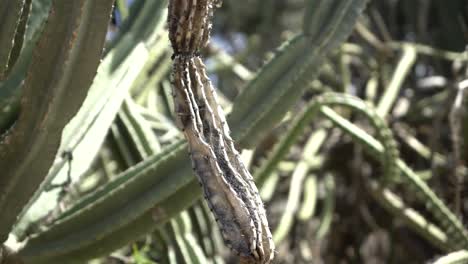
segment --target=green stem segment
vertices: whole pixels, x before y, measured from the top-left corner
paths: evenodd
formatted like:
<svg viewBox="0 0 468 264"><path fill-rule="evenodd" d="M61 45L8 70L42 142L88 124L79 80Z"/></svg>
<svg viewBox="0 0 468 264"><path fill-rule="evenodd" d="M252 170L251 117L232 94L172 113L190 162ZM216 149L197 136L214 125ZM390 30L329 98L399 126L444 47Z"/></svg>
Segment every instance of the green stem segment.
<svg viewBox="0 0 468 264"><path fill-rule="evenodd" d="M113 2L112 0L103 0L97 1L85 0L67 1L55 0L53 4L45 31L41 37L33 53L32 62L24 86L21 102L21 113L13 128L5 135L0 145L0 166L2 170L2 176L0 180L0 210L2 214L0 221L0 241L5 241L17 216L43 180L52 164L59 146L62 130L81 105L94 76L98 66Z"/></svg>

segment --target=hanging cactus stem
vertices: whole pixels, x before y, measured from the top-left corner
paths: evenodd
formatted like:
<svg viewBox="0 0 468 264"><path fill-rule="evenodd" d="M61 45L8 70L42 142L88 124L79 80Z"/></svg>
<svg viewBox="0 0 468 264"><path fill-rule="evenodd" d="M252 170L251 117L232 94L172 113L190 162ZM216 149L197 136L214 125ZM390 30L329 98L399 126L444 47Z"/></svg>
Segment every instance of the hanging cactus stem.
<svg viewBox="0 0 468 264"><path fill-rule="evenodd" d="M242 162L231 138L224 114L217 101L215 90L205 71L205 66L199 56L199 51L208 43L211 26L211 19L215 2L211 0L193 2L170 0L168 21L169 25L169 36L174 51L173 60L172 83L176 116L178 124L188 142L192 166L204 191L204 195L216 219L222 235L227 246L244 260L253 263L270 263L274 255L274 245L268 224L264 207L251 175Z"/></svg>

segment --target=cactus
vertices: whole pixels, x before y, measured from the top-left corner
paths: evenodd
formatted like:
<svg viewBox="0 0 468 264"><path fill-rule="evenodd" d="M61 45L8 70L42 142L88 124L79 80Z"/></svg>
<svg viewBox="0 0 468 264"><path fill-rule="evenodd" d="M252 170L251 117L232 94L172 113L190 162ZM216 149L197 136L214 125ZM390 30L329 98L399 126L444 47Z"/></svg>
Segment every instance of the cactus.
<svg viewBox="0 0 468 264"><path fill-rule="evenodd" d="M99 62L99 58L102 48L112 3L102 1L96 4L85 1L77 1L73 4L54 1L47 25L35 48L22 92L20 111L18 119L10 130L4 134L0 147L1 165L4 170L1 181L0 207L3 211L0 235L1 240L5 240L17 216L21 212L22 208L43 180L55 157L60 141L60 135L63 128L79 108L85 96ZM53 53L46 56L41 52L46 49ZM23 157L21 164L15 161L19 156Z"/></svg>
<svg viewBox="0 0 468 264"><path fill-rule="evenodd" d="M242 72L252 77L230 105L229 97L217 99L200 55L209 37L209 20L216 1L204 0L182 13L185 1L135 0L129 8L124 1L115 1L124 20L115 38L105 41L114 0L0 0L0 169L0 242L0 263L83 263L93 258L102 257L149 234L158 244L157 253L164 263L222 263L220 238L247 263L270 263L274 250L273 242L281 244L292 229L294 218L304 223L314 217L316 204L323 202L318 228L312 237L322 241L333 229L338 180L334 172L322 179L312 172L315 159L323 161L319 149L327 143L329 128L333 125L382 165L382 176L370 179L366 187L377 202L435 246L448 252L468 248L468 233L460 220L423 180L400 158L397 140L386 121L408 74L420 54L435 54L449 60L467 60L465 54L432 51L422 46L393 42L380 45L381 50L402 50L403 54L377 106L345 93L328 93L325 82L347 88L351 82L343 52L364 52L349 44L342 46L367 4L368 0L307 0L299 32L285 40L256 74L242 67ZM316 131L309 138L292 176L287 197L288 206L270 232L266 214L253 181L270 201L278 186L280 164L313 121L315 125L319 114L327 120L326 128ZM313 95L286 128L286 132L258 167L253 167L251 176L236 149L256 147L289 113L304 94ZM411 190L426 207L425 212L408 209L400 197L391 191L396 186ZM352 124L353 112L365 117L376 137ZM146 260L146 249L134 244L131 250L134 259ZM269 11L274 9L274 1L264 0L263 18L268 21ZM170 94L171 44L173 48L173 99ZM343 80L334 75L337 57L342 64ZM190 157L203 185L200 189L191 169ZM233 66L244 67L228 54L223 54ZM20 247L12 248L11 239L25 241ZM223 110L218 104L232 109L225 120ZM204 192L208 205L198 201ZM345 112L336 112L332 107L344 108ZM369 89L370 101L377 96ZM455 255L466 258L464 250ZM86 182L88 175L97 182ZM169 14L169 32L165 26ZM208 213L213 209L216 220ZM227 124L233 132L231 140ZM452 259L454 253L442 259Z"/></svg>
<svg viewBox="0 0 468 264"><path fill-rule="evenodd" d="M22 43L21 39L24 32L24 23L27 19L29 7L30 7L31 1L3 1L0 10L0 16L3 18L0 22L1 26L0 31L0 45L1 49L0 56L0 81L4 80L9 70L14 63L18 48L20 48Z"/></svg>
<svg viewBox="0 0 468 264"><path fill-rule="evenodd" d="M430 263L437 264L450 264L465 263L468 259L468 252L465 250L461 250L459 251L453 252L444 256L439 258L433 262Z"/></svg>

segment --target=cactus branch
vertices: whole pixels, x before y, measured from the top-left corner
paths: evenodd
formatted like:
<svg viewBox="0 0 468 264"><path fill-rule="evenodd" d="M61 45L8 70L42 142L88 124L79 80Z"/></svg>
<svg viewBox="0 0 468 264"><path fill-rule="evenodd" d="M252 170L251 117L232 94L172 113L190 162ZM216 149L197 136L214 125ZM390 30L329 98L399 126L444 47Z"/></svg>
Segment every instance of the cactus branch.
<svg viewBox="0 0 468 264"><path fill-rule="evenodd" d="M62 130L81 105L98 66L113 2L109 0L91 1L54 1L44 33L41 37L34 51L31 65L24 86L21 102L20 115L14 126L3 138L0 145L0 166L3 172L0 182L0 208L2 215L0 222L0 242L5 240L17 216L47 174L56 154L60 141ZM45 56L44 49L50 53ZM18 157L23 157L19 162Z"/></svg>

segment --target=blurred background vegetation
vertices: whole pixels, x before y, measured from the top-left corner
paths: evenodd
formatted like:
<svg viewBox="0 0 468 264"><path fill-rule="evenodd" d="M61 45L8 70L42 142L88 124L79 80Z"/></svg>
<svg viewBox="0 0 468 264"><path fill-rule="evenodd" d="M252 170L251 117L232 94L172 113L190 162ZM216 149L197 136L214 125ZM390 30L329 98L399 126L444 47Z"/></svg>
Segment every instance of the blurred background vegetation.
<svg viewBox="0 0 468 264"><path fill-rule="evenodd" d="M428 263L452 251L466 248L467 238L464 228L468 214L466 185L468 154L468 102L464 91L468 84L468 2L464 0L371 0L359 18L349 38L326 56L317 66L317 73L304 81L300 98L281 121L273 124L242 152L242 156L257 179L277 247L274 263ZM19 249L28 263L67 263L70 258L84 262L90 256L102 256L88 263L235 263L235 258L227 251L205 202L201 199L197 185L179 175L187 170L171 173L174 167L190 167L174 151L183 148L182 136L174 124L170 81L171 51L165 28L167 0L117 0L108 29L102 60L83 106L64 132L58 155L43 184L20 216L6 245ZM276 54L275 50L303 30L304 16L309 0L223 0L222 7L215 12L211 43L202 53L225 111L230 112L237 97ZM26 44L35 39L43 27L51 4L50 0L33 0L25 34L25 44L7 78L0 78L0 132L5 133L14 123L18 114L19 90L32 47ZM338 113L321 108L322 117L299 125L296 117L308 109L311 102L326 91L352 95L365 101L363 116L345 107L335 109ZM402 174L417 177L436 194L462 223L458 227L450 217L431 212L436 205L397 178L390 189L376 180L390 168L386 162L398 167ZM393 134L390 145L396 142L400 157L395 152L391 162L381 157L382 146L365 137L383 133L389 128ZM105 196L117 203L108 206L103 201L101 222L90 216L74 220L74 215ZM144 192L138 191L156 177L161 184ZM81 227L93 226L82 235L93 234L92 242L80 238ZM141 175L148 178L125 190L126 184ZM373 122L370 112L378 114L382 120ZM121 220L127 224L106 231L107 226L118 226ZM134 210L146 213L132 218ZM52 257L42 259L48 249ZM356 132L350 121L362 129ZM20 243L31 236L26 245Z"/></svg>

